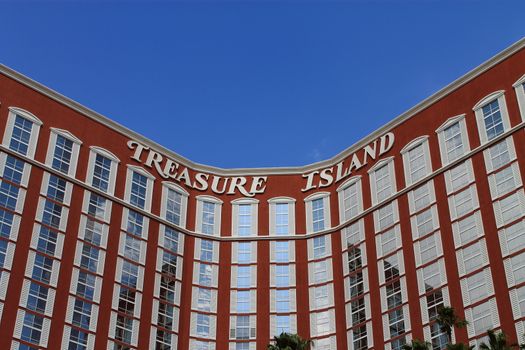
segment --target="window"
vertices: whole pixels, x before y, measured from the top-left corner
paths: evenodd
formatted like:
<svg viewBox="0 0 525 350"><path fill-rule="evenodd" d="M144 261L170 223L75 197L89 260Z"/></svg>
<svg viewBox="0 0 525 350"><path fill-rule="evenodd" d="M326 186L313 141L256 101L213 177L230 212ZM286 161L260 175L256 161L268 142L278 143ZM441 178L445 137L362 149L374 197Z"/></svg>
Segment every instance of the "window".
<svg viewBox="0 0 525 350"><path fill-rule="evenodd" d="M128 210L127 221L127 225L126 230L127 232L139 237L142 237L145 222L144 220L144 216L132 210Z"/></svg>
<svg viewBox="0 0 525 350"><path fill-rule="evenodd" d="M202 311L211 311L211 291L210 289L202 288L198 288L197 308Z"/></svg>
<svg viewBox="0 0 525 350"><path fill-rule="evenodd" d="M507 265L510 267L512 280L514 285L521 284L519 283L525 282L525 253L523 253L518 255L511 257L508 261Z"/></svg>
<svg viewBox="0 0 525 350"><path fill-rule="evenodd" d="M250 337L250 317L248 316L237 316L236 319L236 329L235 333L236 335L236 339L249 339Z"/></svg>
<svg viewBox="0 0 525 350"><path fill-rule="evenodd" d="M440 261L436 262L436 263L426 266L420 270L422 278L423 285L421 286L423 290L427 292L435 289L439 287L442 283L442 274L444 274L444 271L442 271Z"/></svg>
<svg viewBox="0 0 525 350"><path fill-rule="evenodd" d="M92 193L89 194L89 199L87 211L89 215L98 219L103 220L105 219L106 215L106 206L107 202L105 198L101 196Z"/></svg>
<svg viewBox="0 0 525 350"><path fill-rule="evenodd" d="M34 157L39 131L42 123L39 119L29 112L13 107L9 107L9 113L3 140L3 144L12 150L22 155L32 158Z"/></svg>
<svg viewBox="0 0 525 350"><path fill-rule="evenodd" d="M44 318L28 312L26 312L24 318L21 339L27 341L31 343L37 344L40 342L42 330L43 326Z"/></svg>
<svg viewBox="0 0 525 350"><path fill-rule="evenodd" d="M276 286L279 287L288 287L290 284L290 269L289 265L275 265L275 271L276 275L275 278Z"/></svg>
<svg viewBox="0 0 525 350"><path fill-rule="evenodd" d="M177 256L173 254L168 251L165 250L161 253L163 254L162 259L162 270L161 268L162 273L171 277L174 278L176 277L177 269Z"/></svg>
<svg viewBox="0 0 525 350"><path fill-rule="evenodd" d="M16 186L4 180L0 180L0 206L14 211L17 207L17 203L19 192L19 187Z"/></svg>
<svg viewBox="0 0 525 350"><path fill-rule="evenodd" d="M71 328L70 333L68 350L85 350L88 342L88 333L80 331L80 330L73 328Z"/></svg>
<svg viewBox="0 0 525 350"><path fill-rule="evenodd" d="M72 324L84 329L89 329L90 322L91 316L92 304L88 302L84 301L80 299L75 299L73 315L72 320Z"/></svg>
<svg viewBox="0 0 525 350"><path fill-rule="evenodd" d="M315 325L316 329L316 335L322 335L326 334L330 332L330 315L329 311L325 311L316 314L316 321Z"/></svg>
<svg viewBox="0 0 525 350"><path fill-rule="evenodd" d="M80 266L89 271L93 272L97 272L98 263L99 257L99 249L95 247L85 243L82 246Z"/></svg>
<svg viewBox="0 0 525 350"><path fill-rule="evenodd" d="M427 137L423 136L409 143L401 152L403 155L403 159L405 166L405 177L407 185L410 185L415 183L430 173L431 169L428 146Z"/></svg>
<svg viewBox="0 0 525 350"><path fill-rule="evenodd" d="M349 226L347 226L344 230L345 234L346 246L348 247L354 245L356 245L361 242L364 238L364 230L362 226L363 224L363 220L361 220Z"/></svg>
<svg viewBox="0 0 525 350"><path fill-rule="evenodd" d="M290 311L290 290L277 290L275 291L276 295L276 312L279 313L289 313Z"/></svg>
<svg viewBox="0 0 525 350"><path fill-rule="evenodd" d="M399 248L400 236L398 230L396 226L378 235L380 240L379 241L378 252L378 256L382 256L387 255L392 252Z"/></svg>
<svg viewBox="0 0 525 350"><path fill-rule="evenodd" d="M247 236L251 235L252 229L252 209L250 204L238 204L238 236Z"/></svg>
<svg viewBox="0 0 525 350"><path fill-rule="evenodd" d="M121 276L121 280L120 282L124 285L134 289L137 289L138 278L139 272L139 266L125 260L123 262Z"/></svg>
<svg viewBox="0 0 525 350"><path fill-rule="evenodd" d="M449 197L451 216L452 219L457 219L472 211L477 205L475 193L475 188L476 187L472 186L456 194Z"/></svg>
<svg viewBox="0 0 525 350"><path fill-rule="evenodd" d="M400 276L399 261L398 254L394 254L383 260L384 270L384 276L385 282L388 282Z"/></svg>
<svg viewBox="0 0 525 350"><path fill-rule="evenodd" d="M85 225L84 235L83 237L85 241L91 243L91 244L96 246L100 246L102 241L103 228L102 224L90 218L86 218Z"/></svg>
<svg viewBox="0 0 525 350"><path fill-rule="evenodd" d="M387 309L391 309L401 305L402 303L402 298L401 285L400 280L397 280L385 286L386 291L387 303Z"/></svg>
<svg viewBox="0 0 525 350"><path fill-rule="evenodd" d="M439 256L440 254L441 247L439 246L438 239L439 232L419 241L417 244L419 251L419 256L420 264L425 264L431 261Z"/></svg>
<svg viewBox="0 0 525 350"><path fill-rule="evenodd" d="M463 139L462 132L463 134L462 126L459 120L443 130L443 145L445 152L444 151L445 156L444 163L447 164L455 160L463 155L465 150L464 149Z"/></svg>
<svg viewBox="0 0 525 350"><path fill-rule="evenodd" d="M237 312L240 313L249 313L250 311L250 293L252 293L248 290L242 291L238 290L240 291L237 291Z"/></svg>
<svg viewBox="0 0 525 350"><path fill-rule="evenodd" d="M79 271L77 286L76 293L79 296L89 300L93 300L94 298L96 278L94 275L88 273L83 271Z"/></svg>
<svg viewBox="0 0 525 350"><path fill-rule="evenodd" d="M476 270L485 265L486 255L485 250L485 246L484 239L466 247L459 251L461 255L458 260L462 263L464 274L468 274Z"/></svg>
<svg viewBox="0 0 525 350"><path fill-rule="evenodd" d="M173 252L178 252L179 237L179 233L176 231L168 227L164 227L164 246L163 244L164 249L169 250Z"/></svg>
<svg viewBox="0 0 525 350"><path fill-rule="evenodd" d="M319 232L324 230L330 228L330 219L329 196L329 192L318 192L309 196L304 199L305 203L306 211L307 233Z"/></svg>
<svg viewBox="0 0 525 350"><path fill-rule="evenodd" d="M365 321L366 319L365 304L365 300L364 298L360 298L351 302L352 325L356 325L361 323Z"/></svg>
<svg viewBox="0 0 525 350"><path fill-rule="evenodd" d="M315 306L318 310L319 309L326 307L330 304L329 301L329 294L328 285L323 285L321 286L314 287L314 298Z"/></svg>
<svg viewBox="0 0 525 350"><path fill-rule="evenodd" d="M2 175L3 179L7 180L17 185L21 185L24 176L24 172L25 164L24 162L10 155L4 154L6 158L5 159L5 164Z"/></svg>
<svg viewBox="0 0 525 350"><path fill-rule="evenodd" d="M367 333L366 325L364 325L359 327L354 328L352 332L353 338L353 346L354 350L368 350Z"/></svg>
<svg viewBox="0 0 525 350"><path fill-rule="evenodd" d="M143 209L145 207L147 192L148 178L145 176L136 172L132 172L132 179L130 199L131 204Z"/></svg>
<svg viewBox="0 0 525 350"><path fill-rule="evenodd" d="M290 316L288 315L277 315L276 318L276 335L278 335L282 333L290 333Z"/></svg>
<svg viewBox="0 0 525 350"><path fill-rule="evenodd" d="M415 232L416 233L415 237L421 237L426 235L432 232L436 225L434 222L434 208L432 207L414 216Z"/></svg>
<svg viewBox="0 0 525 350"><path fill-rule="evenodd" d="M510 254L516 252L525 248L525 221L520 221L506 228L500 232L500 239L505 246L505 253Z"/></svg>
<svg viewBox="0 0 525 350"><path fill-rule="evenodd" d="M517 167L517 163L512 164L514 165L505 168L495 173L489 177L489 182L493 198L502 196L510 192L515 189L520 185L519 180L519 170Z"/></svg>
<svg viewBox="0 0 525 350"><path fill-rule="evenodd" d="M488 171L493 171L498 169L511 162L511 160L515 158L514 151L512 145L512 138L508 138L490 147L485 153L486 162Z"/></svg>
<svg viewBox="0 0 525 350"><path fill-rule="evenodd" d="M170 182L163 182L162 196L161 215L164 218L168 221L178 226L185 227L186 223L186 218L187 200L189 195L190 194L180 187Z"/></svg>
<svg viewBox="0 0 525 350"><path fill-rule="evenodd" d="M326 236L318 236L313 239L313 253L314 259L320 258L324 256L326 253Z"/></svg>
<svg viewBox="0 0 525 350"><path fill-rule="evenodd" d="M481 334L488 330L488 329L492 329L494 325L493 325L491 313L491 303L490 301L479 305L472 308L471 313L472 311L472 321L471 323L473 328L476 335Z"/></svg>
<svg viewBox="0 0 525 350"><path fill-rule="evenodd" d="M48 284L50 283L53 266L53 259L47 257L43 255L36 253L35 257L33 269L32 278L37 281Z"/></svg>
<svg viewBox="0 0 525 350"><path fill-rule="evenodd" d="M324 230L325 226L324 225L324 205L323 200L324 199L321 198L314 200L312 202L312 212L313 228L313 232L316 232Z"/></svg>
<svg viewBox="0 0 525 350"><path fill-rule="evenodd" d="M279 263L288 263L290 260L289 251L290 247L290 243L286 241L276 241L275 243L274 241L275 257L275 261Z"/></svg>
<svg viewBox="0 0 525 350"><path fill-rule="evenodd" d="M457 236L456 246L464 245L474 240L479 237L483 234L481 225L480 224L480 220L481 220L479 211L466 217L459 221L453 224L453 227L456 238Z"/></svg>
<svg viewBox="0 0 525 350"><path fill-rule="evenodd" d="M173 327L174 321L174 310L175 310L174 306L166 303L159 303L158 325L166 329L170 329L170 331Z"/></svg>
<svg viewBox="0 0 525 350"><path fill-rule="evenodd" d="M364 294L364 285L363 274L364 273L360 272L350 276L349 282L350 288L350 297L353 298Z"/></svg>
<svg viewBox="0 0 525 350"><path fill-rule="evenodd" d="M130 344L132 343L133 325L133 319L119 314L118 313L116 322L115 339L116 339L124 343Z"/></svg>
<svg viewBox="0 0 525 350"><path fill-rule="evenodd" d="M199 284L203 286L211 286L212 274L212 265L206 264L202 264L201 262L199 269Z"/></svg>
<svg viewBox="0 0 525 350"><path fill-rule="evenodd" d="M410 212L412 214L419 211L424 208L428 207L434 200L433 195L433 184L432 179L424 184L413 190L409 192L409 196Z"/></svg>
<svg viewBox="0 0 525 350"><path fill-rule="evenodd" d="M351 273L356 271L362 268L362 254L361 249L354 246L349 248L348 253L348 264L349 272Z"/></svg>
<svg viewBox="0 0 525 350"><path fill-rule="evenodd" d="M322 283L326 281L327 279L327 262L328 261L324 260L322 261L318 261L313 263L313 282L316 283Z"/></svg>
<svg viewBox="0 0 525 350"><path fill-rule="evenodd" d="M404 320L403 309L401 308L396 310L395 310L388 313L389 323L390 337L395 337L404 333L405 329Z"/></svg>
<svg viewBox="0 0 525 350"><path fill-rule="evenodd" d="M517 82L513 84L516 94L520 111L521 113L522 120L525 120L525 80L524 82L525 76L522 76Z"/></svg>
<svg viewBox="0 0 525 350"><path fill-rule="evenodd" d="M278 235L285 235L289 234L289 203L275 203L275 233Z"/></svg>
<svg viewBox="0 0 525 350"><path fill-rule="evenodd" d="M50 174L47 189L47 197L63 204L65 198L66 192L67 183L65 180L58 177Z"/></svg>
<svg viewBox="0 0 525 350"><path fill-rule="evenodd" d="M495 100L486 105L482 108L484 124L487 135L487 139L490 140L496 137L504 132L504 127L501 115L500 107L498 102L499 101Z"/></svg>
<svg viewBox="0 0 525 350"><path fill-rule="evenodd" d="M494 206L498 227L511 222L524 215L525 211L524 204L524 196L522 191L516 192L496 202L495 202Z"/></svg>
<svg viewBox="0 0 525 350"><path fill-rule="evenodd" d="M213 260L213 241L201 239L201 248L200 259L201 261L210 262Z"/></svg>
<svg viewBox="0 0 525 350"><path fill-rule="evenodd" d="M474 303L488 296L489 292L487 284L486 275L485 270L478 273L470 276L464 279L464 284L465 288L462 289L467 293L470 303Z"/></svg>
<svg viewBox="0 0 525 350"><path fill-rule="evenodd" d="M393 158L389 158L377 163L373 168L369 170L372 196L372 200L373 204L380 203L391 196L395 193L395 184L393 170Z"/></svg>
<svg viewBox="0 0 525 350"><path fill-rule="evenodd" d="M374 212L374 217L375 221L376 233L392 226L397 220L397 203L398 202L394 201L380 208Z"/></svg>
<svg viewBox="0 0 525 350"><path fill-rule="evenodd" d="M251 261L251 242L239 242L238 245L238 255L237 260L239 264L249 264Z"/></svg>
<svg viewBox="0 0 525 350"><path fill-rule="evenodd" d="M251 266L238 266L237 271L237 287L240 288L249 288L251 283Z"/></svg>
<svg viewBox="0 0 525 350"><path fill-rule="evenodd" d="M118 311L124 314L132 316L134 312L135 306L135 302L136 292L135 292L128 288L124 286L120 286L119 297Z"/></svg>
<svg viewBox="0 0 525 350"><path fill-rule="evenodd" d="M220 219L222 201L210 196L197 196L196 230L199 232L210 235L219 235L221 227L221 217Z"/></svg>
<svg viewBox="0 0 525 350"><path fill-rule="evenodd" d="M356 177L349 180L339 187L338 189L340 212L340 221L345 222L353 218L359 214L362 210L361 193L361 187L360 178Z"/></svg>
<svg viewBox="0 0 525 350"><path fill-rule="evenodd" d="M28 296L26 305L28 309L41 313L45 313L47 301L48 296L49 288L43 286L34 282L30 282Z"/></svg>
<svg viewBox="0 0 525 350"><path fill-rule="evenodd" d="M117 166L120 161L115 155L108 151L99 147L91 146L90 158L89 159L87 182L92 186L105 193L113 194L115 186L115 181Z"/></svg>
<svg viewBox="0 0 525 350"><path fill-rule="evenodd" d="M52 168L66 174L70 173L69 172L70 164L73 151L73 141L70 140L61 135L57 135L56 138L55 148L54 150L52 162Z"/></svg>
<svg viewBox="0 0 525 350"><path fill-rule="evenodd" d="M37 246L37 250L43 253L53 256L55 253L58 236L58 233L53 231L46 227L41 226L39 232L39 236Z"/></svg>

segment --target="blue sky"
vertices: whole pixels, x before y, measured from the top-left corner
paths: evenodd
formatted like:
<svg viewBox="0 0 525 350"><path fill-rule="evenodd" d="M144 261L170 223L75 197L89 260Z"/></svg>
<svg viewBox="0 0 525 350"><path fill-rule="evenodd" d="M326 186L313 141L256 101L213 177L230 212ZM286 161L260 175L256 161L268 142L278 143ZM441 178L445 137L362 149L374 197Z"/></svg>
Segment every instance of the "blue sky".
<svg viewBox="0 0 525 350"><path fill-rule="evenodd" d="M279 1L275 0L213 1L1 1L0 62L105 115L196 162L227 168L291 166L307 164L333 156L521 38L525 36L525 1L343 1Z"/></svg>

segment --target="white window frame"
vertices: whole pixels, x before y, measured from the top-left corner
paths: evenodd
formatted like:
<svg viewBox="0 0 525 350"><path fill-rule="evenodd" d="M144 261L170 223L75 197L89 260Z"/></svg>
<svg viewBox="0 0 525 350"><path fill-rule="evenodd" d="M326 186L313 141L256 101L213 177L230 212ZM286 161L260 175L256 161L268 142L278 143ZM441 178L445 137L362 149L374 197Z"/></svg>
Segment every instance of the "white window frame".
<svg viewBox="0 0 525 350"><path fill-rule="evenodd" d="M68 176L75 177L77 166L80 147L82 145L82 141L70 132L69 131L55 128L51 128L51 130L47 153L46 156L46 165L51 168L53 161L55 148L58 135L59 135L73 142L71 157L69 166L67 174Z"/></svg>
<svg viewBox="0 0 525 350"><path fill-rule="evenodd" d="M342 223L349 221L363 211L363 198L362 189L361 176L354 176L346 181L341 185L337 188L339 204L339 222ZM356 186L356 192L357 202L355 205L357 208L357 214L353 215L349 218L345 218L345 214L348 208L345 207L345 191L353 186Z"/></svg>
<svg viewBox="0 0 525 350"><path fill-rule="evenodd" d="M202 227L203 221L202 222L203 210L203 202L210 202L214 204L214 217L213 236L220 236L221 228L221 210L223 201L215 197L210 196L206 195L195 196L197 202L195 228L198 233L203 233Z"/></svg>
<svg viewBox="0 0 525 350"><path fill-rule="evenodd" d="M384 166L388 167L391 184L391 194L387 197L380 201L382 202L387 201L397 192L397 188L394 167L394 157L392 156L377 162L373 167L368 170L370 181L370 188L372 200L372 205L375 205L379 203L377 196L376 179L376 170L377 170Z"/></svg>
<svg viewBox="0 0 525 350"><path fill-rule="evenodd" d="M330 192L318 192L308 196L304 199L306 211L306 219L307 233L322 232L331 228L330 198ZM322 199L323 203L324 229L319 231L314 231L313 224L313 201L318 199Z"/></svg>
<svg viewBox="0 0 525 350"><path fill-rule="evenodd" d="M258 232L258 208L259 200L254 199L250 198L240 198L235 200L231 201L232 211L232 228L231 228L233 236L240 236L239 232L240 220L240 211L239 209L241 205L249 205L250 207L251 220L250 229L250 235L242 235L245 237L256 236Z"/></svg>
<svg viewBox="0 0 525 350"><path fill-rule="evenodd" d="M485 126L483 113L482 108L496 100L498 101L501 116L504 130L502 134L506 133L510 128L510 124L506 102L505 97L505 90L499 90L488 95L481 99L473 108L473 110L476 116L477 123L481 144L485 144L489 141Z"/></svg>
<svg viewBox="0 0 525 350"><path fill-rule="evenodd" d="M441 125L436 131L438 138L440 149L440 153L442 165L447 165L459 158L462 156L460 156L453 160L452 161L448 159L448 150L446 149L445 130L456 123L459 123L460 128L460 132L463 149L463 156L470 151L470 145L467 130L465 118L466 114L462 114L450 118Z"/></svg>
<svg viewBox="0 0 525 350"><path fill-rule="evenodd" d="M525 75L524 75L516 81L513 85L513 86L515 90L521 116L523 122L525 119Z"/></svg>
<svg viewBox="0 0 525 350"><path fill-rule="evenodd" d="M409 186L420 181L432 173L432 166L430 157L430 153L428 140L429 136L425 135L417 138L408 143L400 152L402 156L403 160L404 167L405 185ZM411 151L421 145L423 154L425 166L426 174L415 181L412 181L411 174L411 164L409 156L410 152Z"/></svg>
<svg viewBox="0 0 525 350"><path fill-rule="evenodd" d="M269 234L272 236L277 236L276 223L276 210L277 204L288 204L288 235L295 235L295 204L296 200L290 197L275 197L268 200L269 206Z"/></svg>
<svg viewBox="0 0 525 350"><path fill-rule="evenodd" d="M35 153L39 134L43 122L33 114L23 109L16 107L9 107L8 117L7 119L6 126L2 143L8 149L10 143L15 123L16 116L18 115L32 122L34 127L32 130L29 142L27 154L27 158L34 158Z"/></svg>
<svg viewBox="0 0 525 350"><path fill-rule="evenodd" d="M94 171L96 160L97 155L100 155L106 158L111 160L110 174L107 193L113 196L115 188L117 171L118 164L120 163L120 159L112 153L107 150L97 146L90 146L90 153L87 172L86 181L91 187L94 174Z"/></svg>
<svg viewBox="0 0 525 350"><path fill-rule="evenodd" d="M125 200L130 203L131 194L132 178L134 171L146 177L147 179L147 185L145 203L144 208L138 208L149 212L151 208L153 187L155 179L155 177L144 169L143 168L127 164L127 171L125 191Z"/></svg>
<svg viewBox="0 0 525 350"><path fill-rule="evenodd" d="M174 191L181 195L181 204L180 219L179 226L185 229L187 218L187 208L189 193L181 187L177 185L172 182L166 181L162 181L162 189L161 212L161 217L166 219L167 213L167 204L168 194L170 190Z"/></svg>

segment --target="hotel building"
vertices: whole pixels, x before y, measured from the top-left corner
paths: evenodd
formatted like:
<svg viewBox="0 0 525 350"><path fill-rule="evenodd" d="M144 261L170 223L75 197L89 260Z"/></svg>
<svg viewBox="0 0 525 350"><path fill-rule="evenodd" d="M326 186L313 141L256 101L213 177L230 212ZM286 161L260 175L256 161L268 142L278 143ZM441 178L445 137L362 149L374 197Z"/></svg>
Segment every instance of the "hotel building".
<svg viewBox="0 0 525 350"><path fill-rule="evenodd" d="M435 322L438 308L451 305L470 325L454 331L454 340L477 345L489 329L501 329L512 342L522 340L525 329L525 44L523 39L333 158L303 167L256 169L222 169L195 163L18 73L0 65L0 349L146 349L243 350L264 349L273 337L285 331L315 340L315 350L342 349L397 349L414 338L431 342L434 349L443 349L447 339Z"/></svg>

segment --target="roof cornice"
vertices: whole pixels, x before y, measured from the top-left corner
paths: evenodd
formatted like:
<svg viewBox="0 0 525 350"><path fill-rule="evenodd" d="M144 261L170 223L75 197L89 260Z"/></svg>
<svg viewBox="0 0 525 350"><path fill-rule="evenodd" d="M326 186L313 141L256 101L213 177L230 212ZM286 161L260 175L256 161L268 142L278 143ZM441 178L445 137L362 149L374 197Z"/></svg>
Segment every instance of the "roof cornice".
<svg viewBox="0 0 525 350"><path fill-rule="evenodd" d="M0 73L52 99L74 110L95 121L105 125L125 136L148 146L153 149L194 170L220 175L229 176L301 174L334 165L365 146L371 141L383 135L405 121L448 95L525 47L525 37L512 45L429 97L395 118L391 121L363 138L333 157L326 160L303 166L291 167L247 168L239 168L227 169L210 166L194 162L157 143L101 114L94 111L71 99L43 85L0 63Z"/></svg>

